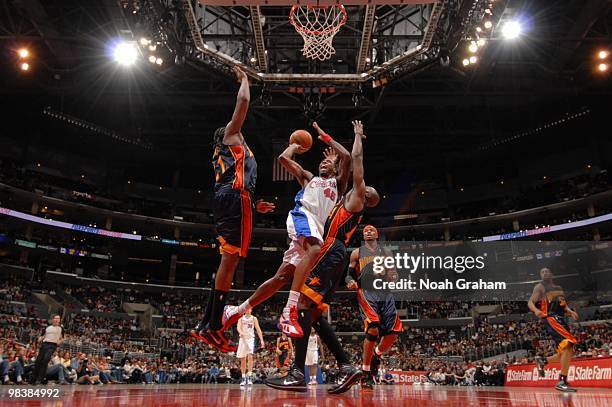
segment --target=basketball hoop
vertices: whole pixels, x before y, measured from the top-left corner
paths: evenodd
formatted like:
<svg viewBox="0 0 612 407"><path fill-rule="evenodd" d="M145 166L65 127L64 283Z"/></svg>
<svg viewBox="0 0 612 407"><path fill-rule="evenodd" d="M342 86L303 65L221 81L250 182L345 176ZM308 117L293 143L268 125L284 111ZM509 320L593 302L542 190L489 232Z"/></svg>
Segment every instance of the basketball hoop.
<svg viewBox="0 0 612 407"><path fill-rule="evenodd" d="M293 5L289 17L291 23L302 37L304 41L303 54L306 58L317 59L324 61L330 59L335 52L332 42L334 37L347 20L347 13L343 5L338 4L330 6L307 6Z"/></svg>

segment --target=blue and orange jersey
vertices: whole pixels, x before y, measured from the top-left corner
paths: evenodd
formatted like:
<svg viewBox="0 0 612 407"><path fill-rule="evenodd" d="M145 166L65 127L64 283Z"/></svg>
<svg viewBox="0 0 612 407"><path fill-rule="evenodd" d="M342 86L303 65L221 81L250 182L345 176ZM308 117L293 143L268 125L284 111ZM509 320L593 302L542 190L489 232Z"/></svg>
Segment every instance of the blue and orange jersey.
<svg viewBox="0 0 612 407"><path fill-rule="evenodd" d="M545 296L541 298L540 303L540 309L544 314L549 315L553 315L564 316L567 303L566 301L564 292L562 287L553 283L548 283L542 282L543 288L544 286Z"/></svg>
<svg viewBox="0 0 612 407"><path fill-rule="evenodd" d="M344 207L345 197L344 195L336 204L330 213L326 221L323 238L325 242L337 239L343 242L347 247L363 216L363 210L357 213L353 213L349 211Z"/></svg>
<svg viewBox="0 0 612 407"><path fill-rule="evenodd" d="M278 344L278 349L282 351L287 351L290 349L289 340L287 339L280 338L280 340Z"/></svg>
<svg viewBox="0 0 612 407"><path fill-rule="evenodd" d="M253 194L255 190L257 174L257 163L253 153L245 142L240 145L229 145L221 144L215 148L212 159L212 163L215 171L215 191L226 188L241 190L245 190Z"/></svg>

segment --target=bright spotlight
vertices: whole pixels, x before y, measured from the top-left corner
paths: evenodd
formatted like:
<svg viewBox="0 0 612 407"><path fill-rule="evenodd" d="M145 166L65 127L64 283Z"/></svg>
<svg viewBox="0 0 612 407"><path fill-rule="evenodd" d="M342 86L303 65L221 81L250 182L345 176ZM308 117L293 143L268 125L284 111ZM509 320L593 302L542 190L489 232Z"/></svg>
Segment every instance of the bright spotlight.
<svg viewBox="0 0 612 407"><path fill-rule="evenodd" d="M473 41L469 46L468 49L471 53L476 53L478 51L478 47L477 43Z"/></svg>
<svg viewBox="0 0 612 407"><path fill-rule="evenodd" d="M598 52L598 55L599 59L605 59L609 56L609 52L606 50L602 50Z"/></svg>
<svg viewBox="0 0 612 407"><path fill-rule="evenodd" d="M465 58L467 59L463 59L462 64L463 62L463 66L468 66L470 63L469 59Z"/></svg>
<svg viewBox="0 0 612 407"><path fill-rule="evenodd" d="M482 32L482 29L479 25L478 27L477 25L476 30L478 33Z"/></svg>
<svg viewBox="0 0 612 407"><path fill-rule="evenodd" d="M151 51L155 51L156 50L156 46L157 45L153 44L149 46L149 50Z"/></svg>
<svg viewBox="0 0 612 407"><path fill-rule="evenodd" d="M478 60L479 59L475 56L471 56L469 59L469 61L471 64L475 64Z"/></svg>
<svg viewBox="0 0 612 407"><path fill-rule="evenodd" d="M134 45L130 43L124 42L120 42L115 48L113 54L115 61L121 65L127 66L131 65L135 63L137 58L137 51Z"/></svg>
<svg viewBox="0 0 612 407"><path fill-rule="evenodd" d="M146 38L144 37L140 39L140 43L142 46L146 46L149 45L150 42L151 41Z"/></svg>
<svg viewBox="0 0 612 407"><path fill-rule="evenodd" d="M598 70L601 72L605 72L609 69L609 65L606 63L600 63L598 66Z"/></svg>
<svg viewBox="0 0 612 407"><path fill-rule="evenodd" d="M490 29L493 25L491 21L487 21L484 23L484 27L487 29Z"/></svg>
<svg viewBox="0 0 612 407"><path fill-rule="evenodd" d="M502 29L502 33L505 38L508 39L514 39L520 36L521 32L522 32L522 28L519 22L515 21L509 21L504 24L504 25Z"/></svg>
<svg viewBox="0 0 612 407"><path fill-rule="evenodd" d="M163 61L163 59L161 58L157 58L155 62L158 65L162 65Z"/></svg>
<svg viewBox="0 0 612 407"><path fill-rule="evenodd" d="M156 58L157 60L156 56L152 55L148 57L148 59L150 63L154 63L152 64L156 63Z"/></svg>
<svg viewBox="0 0 612 407"><path fill-rule="evenodd" d="M479 40L478 38L477 45L480 47L484 46L486 43L486 39L482 38L480 38Z"/></svg>
<svg viewBox="0 0 612 407"><path fill-rule="evenodd" d="M24 63L20 64L20 69L23 71L28 71L30 69L30 65L26 62L22 62Z"/></svg>
<svg viewBox="0 0 612 407"><path fill-rule="evenodd" d="M250 60L253 64L254 63L256 62L256 58L255 57L251 57Z"/></svg>
<svg viewBox="0 0 612 407"><path fill-rule="evenodd" d="M23 48L18 51L18 53L20 58L27 58L29 56L29 52L28 49L24 48Z"/></svg>

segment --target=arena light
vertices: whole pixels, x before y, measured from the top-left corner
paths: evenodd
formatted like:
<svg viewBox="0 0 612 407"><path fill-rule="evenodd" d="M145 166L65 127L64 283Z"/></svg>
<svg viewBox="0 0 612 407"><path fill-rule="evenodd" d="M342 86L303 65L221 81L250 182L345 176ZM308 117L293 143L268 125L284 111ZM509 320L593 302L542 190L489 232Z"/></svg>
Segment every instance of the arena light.
<svg viewBox="0 0 612 407"><path fill-rule="evenodd" d="M478 50L478 46L476 42L474 41L472 41L468 48L468 50L472 53L476 53Z"/></svg>
<svg viewBox="0 0 612 407"><path fill-rule="evenodd" d="M598 53L598 58L603 60L607 58L609 56L609 52L606 50L600 50Z"/></svg>
<svg viewBox="0 0 612 407"><path fill-rule="evenodd" d="M116 62L121 65L126 66L133 65L136 61L138 53L136 48L133 43L123 42L119 42L115 47L113 52L113 56Z"/></svg>
<svg viewBox="0 0 612 407"><path fill-rule="evenodd" d="M157 45L153 44L149 46L149 51L154 51L156 50L156 46Z"/></svg>
<svg viewBox="0 0 612 407"><path fill-rule="evenodd" d="M25 48L21 48L20 50L19 48L18 54L20 58L26 58L30 55L29 50Z"/></svg>
<svg viewBox="0 0 612 407"><path fill-rule="evenodd" d="M506 22L502 28L502 34L506 39L510 40L518 38L521 34L522 32L522 28L521 24L517 21L512 20L514 21L510 21Z"/></svg>
<svg viewBox="0 0 612 407"><path fill-rule="evenodd" d="M155 61L156 64L158 65L162 65L163 63L163 59L161 58L157 58Z"/></svg>
<svg viewBox="0 0 612 407"><path fill-rule="evenodd" d="M491 29L493 25L491 21L487 21L484 23L484 27L487 29Z"/></svg>
<svg viewBox="0 0 612 407"><path fill-rule="evenodd" d="M477 40L477 45L480 47L484 46L486 44L486 40L485 38L481 38Z"/></svg>
<svg viewBox="0 0 612 407"><path fill-rule="evenodd" d="M142 46L146 46L150 44L151 41L148 39L144 37L140 39L140 43Z"/></svg>
<svg viewBox="0 0 612 407"><path fill-rule="evenodd" d="M468 66L470 63L469 59L465 58L462 62L463 66Z"/></svg>
<svg viewBox="0 0 612 407"><path fill-rule="evenodd" d="M600 72L604 72L608 71L609 67L610 66L606 63L601 63L598 65L598 69Z"/></svg>
<svg viewBox="0 0 612 407"><path fill-rule="evenodd" d="M472 56L469 58L469 62L472 64L473 64L477 63L478 59L476 56Z"/></svg>
<svg viewBox="0 0 612 407"><path fill-rule="evenodd" d="M23 71L27 71L31 68L30 67L29 63L25 62L24 62L20 64L20 69Z"/></svg>
<svg viewBox="0 0 612 407"><path fill-rule="evenodd" d="M148 59L150 63L154 64L155 63L157 58L155 57L157 56L151 55L150 55Z"/></svg>

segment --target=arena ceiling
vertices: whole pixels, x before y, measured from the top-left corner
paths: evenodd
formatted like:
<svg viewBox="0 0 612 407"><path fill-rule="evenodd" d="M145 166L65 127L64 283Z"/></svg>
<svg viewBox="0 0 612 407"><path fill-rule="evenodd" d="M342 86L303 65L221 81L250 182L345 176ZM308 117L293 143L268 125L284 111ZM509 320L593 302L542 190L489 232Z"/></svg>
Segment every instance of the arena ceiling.
<svg viewBox="0 0 612 407"><path fill-rule="evenodd" d="M40 142L46 128L55 128L65 134L52 141L66 148L80 149L70 143L70 124L90 131L92 138L80 137L81 143L96 148L102 142L108 151L117 151L116 145L128 145L129 159L172 154L174 160L198 160L208 148L210 132L225 121L234 103L236 86L226 64L200 50L185 12L189 3L205 44L249 68L253 81L251 113L245 128L246 134L257 134L252 146L265 161L276 152L270 140L285 140L289 131L317 120L346 140L350 139L350 119L361 118L379 143L370 143L369 157L384 162L392 145L404 146L400 158L415 162L437 156L442 160L478 151L588 108L593 114L606 105L610 95L610 77L595 73L593 56L597 49L611 46L611 2L607 0L537 2L494 0L494 29L513 16L525 16L527 32L515 42L505 42L495 33L480 52L478 64L463 67L468 45L490 1L446 0L438 3L361 6L347 6L349 21L335 39L337 54L327 62L306 61L300 54L302 40L287 21L288 7L223 6L173 0L0 0L0 38L3 55L1 88L3 117L16 128L25 123L38 123ZM162 66L145 62L131 70L117 67L109 56L109 44L120 38L138 41L142 35L159 42L156 54L164 59ZM357 82L316 80L274 80L274 75L358 75L364 79ZM25 45L32 51L31 70L25 74L18 69L17 49ZM383 65L424 43L427 52L416 57ZM252 14L266 19L261 34L253 33ZM362 41L368 20L374 21L368 43ZM434 25L430 24L436 6L442 10ZM61 118L44 114L47 107ZM130 151L144 151L137 158ZM13 137L23 142L18 131Z"/></svg>

